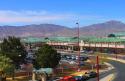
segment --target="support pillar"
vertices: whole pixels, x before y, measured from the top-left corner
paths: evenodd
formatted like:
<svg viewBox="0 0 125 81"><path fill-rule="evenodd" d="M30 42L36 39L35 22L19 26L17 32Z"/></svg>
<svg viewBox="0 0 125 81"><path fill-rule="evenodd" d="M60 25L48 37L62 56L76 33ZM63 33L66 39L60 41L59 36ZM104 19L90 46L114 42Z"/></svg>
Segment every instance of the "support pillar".
<svg viewBox="0 0 125 81"><path fill-rule="evenodd" d="M35 81L36 76L35 72L33 72L32 77L32 81Z"/></svg>
<svg viewBox="0 0 125 81"><path fill-rule="evenodd" d="M40 75L41 81L47 81L46 76L47 75L44 74Z"/></svg>
<svg viewBox="0 0 125 81"><path fill-rule="evenodd" d="M80 51L84 50L83 49L83 46L80 46Z"/></svg>
<svg viewBox="0 0 125 81"><path fill-rule="evenodd" d="M69 51L71 51L71 47L69 45L68 50Z"/></svg>

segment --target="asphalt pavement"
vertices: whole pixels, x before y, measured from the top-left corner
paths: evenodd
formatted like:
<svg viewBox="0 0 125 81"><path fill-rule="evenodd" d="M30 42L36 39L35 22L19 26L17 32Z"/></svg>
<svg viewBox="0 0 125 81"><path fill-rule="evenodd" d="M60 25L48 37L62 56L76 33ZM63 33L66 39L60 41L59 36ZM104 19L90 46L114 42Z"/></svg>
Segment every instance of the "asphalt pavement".
<svg viewBox="0 0 125 81"><path fill-rule="evenodd" d="M115 69L113 69L107 72L101 73L99 77L100 77L100 80L105 77L109 75L110 74L115 73ZM86 81L97 81L97 78L92 78L88 80Z"/></svg>
<svg viewBox="0 0 125 81"><path fill-rule="evenodd" d="M114 66L116 68L105 73L100 74L100 79L101 79L109 75L110 74L115 73L116 75L113 81L125 81L125 64L117 61L110 61L108 62ZM96 80L98 79L95 78L87 80L88 81L98 81ZM124 57L119 57L117 58L124 59L125 59L125 55ZM83 54L83 56L84 56L84 55ZM85 56L86 56L86 55L85 54ZM110 55L109 54L109 56L110 56Z"/></svg>
<svg viewBox="0 0 125 81"><path fill-rule="evenodd" d="M117 72L115 79L112 81L125 81L125 64L120 62L114 61L110 61L109 63L113 65L115 68L116 74Z"/></svg>
<svg viewBox="0 0 125 81"><path fill-rule="evenodd" d="M100 79L107 76L108 75L112 73L112 72L116 74L115 79L114 77L113 81L125 81L125 64L117 61L109 61L110 65L111 63L115 68L115 69L110 71L103 74L100 74ZM90 81L97 81L95 77L94 79L87 80Z"/></svg>

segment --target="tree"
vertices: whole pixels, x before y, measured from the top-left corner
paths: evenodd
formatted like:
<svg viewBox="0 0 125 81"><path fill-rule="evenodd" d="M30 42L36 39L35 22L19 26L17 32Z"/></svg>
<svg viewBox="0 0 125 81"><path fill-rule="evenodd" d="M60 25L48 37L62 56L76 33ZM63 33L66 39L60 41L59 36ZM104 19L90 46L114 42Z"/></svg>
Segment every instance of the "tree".
<svg viewBox="0 0 125 81"><path fill-rule="evenodd" d="M108 37L117 37L113 34L109 34Z"/></svg>
<svg viewBox="0 0 125 81"><path fill-rule="evenodd" d="M1 53L0 55L0 76L1 76L6 73L9 73L13 70L14 66L11 62L13 61L11 59L7 57L2 55Z"/></svg>
<svg viewBox="0 0 125 81"><path fill-rule="evenodd" d="M24 62L26 55L26 51L24 47L20 41L20 39L15 37L7 37L9 38L5 38L1 44L0 46L1 48L1 53L6 56L10 58L16 66L17 68L21 62Z"/></svg>
<svg viewBox="0 0 125 81"><path fill-rule="evenodd" d="M56 50L54 50L51 46L44 44L46 45L44 45L40 48L39 49L37 55L37 57L35 63L36 65L34 66L38 67L39 66L43 68L54 68L58 65L61 58L61 56L59 53L58 54Z"/></svg>

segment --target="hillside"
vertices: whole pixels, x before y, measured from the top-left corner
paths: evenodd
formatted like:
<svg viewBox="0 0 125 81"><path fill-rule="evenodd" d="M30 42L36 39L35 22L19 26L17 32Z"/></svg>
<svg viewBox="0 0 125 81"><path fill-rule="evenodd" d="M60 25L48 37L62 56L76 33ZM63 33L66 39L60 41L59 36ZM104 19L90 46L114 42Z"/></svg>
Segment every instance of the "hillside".
<svg viewBox="0 0 125 81"><path fill-rule="evenodd" d="M118 32L125 32L125 24L119 21L117 21L111 20L113 21L108 21L104 23L95 24L83 27L80 29L81 33L81 35L90 36L100 36L98 37L106 36L111 33Z"/></svg>
<svg viewBox="0 0 125 81"><path fill-rule="evenodd" d="M77 34L77 29L75 28L70 28L63 26L51 24L45 24L35 25L36 24L32 25L18 26L0 26L0 38L6 37L9 36L26 37L28 36L39 37L43 37L58 36L76 36ZM105 36L111 33L118 32L120 32L125 31L125 24L119 21L115 21L113 20L111 21L110 21L102 23L95 24L87 26L81 27L80 28L80 35L83 36L98 36L100 37Z"/></svg>

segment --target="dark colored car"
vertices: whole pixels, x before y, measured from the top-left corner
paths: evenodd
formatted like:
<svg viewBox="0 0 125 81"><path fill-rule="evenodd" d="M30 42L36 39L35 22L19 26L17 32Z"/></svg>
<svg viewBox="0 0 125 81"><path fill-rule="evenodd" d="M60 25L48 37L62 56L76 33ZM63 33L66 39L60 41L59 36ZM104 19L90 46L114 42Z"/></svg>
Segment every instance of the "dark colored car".
<svg viewBox="0 0 125 81"><path fill-rule="evenodd" d="M61 77L56 77L54 78L52 79L54 80L48 80L51 81L60 81Z"/></svg>
<svg viewBox="0 0 125 81"><path fill-rule="evenodd" d="M89 77L92 78L93 78L97 77L97 73L93 71L89 73Z"/></svg>
<svg viewBox="0 0 125 81"><path fill-rule="evenodd" d="M89 59L90 58L86 57L81 56L80 59L80 61L85 61Z"/></svg>
<svg viewBox="0 0 125 81"><path fill-rule="evenodd" d="M89 77L84 75L83 77L82 75L82 81L85 81L89 79Z"/></svg>
<svg viewBox="0 0 125 81"><path fill-rule="evenodd" d="M94 78L97 77L97 73L93 71L89 72L86 72L85 75L86 75L90 78Z"/></svg>
<svg viewBox="0 0 125 81"><path fill-rule="evenodd" d="M82 76L76 76L74 77L76 81L81 81Z"/></svg>
<svg viewBox="0 0 125 81"><path fill-rule="evenodd" d="M85 81L89 79L87 76L76 76L74 77L76 81Z"/></svg>

